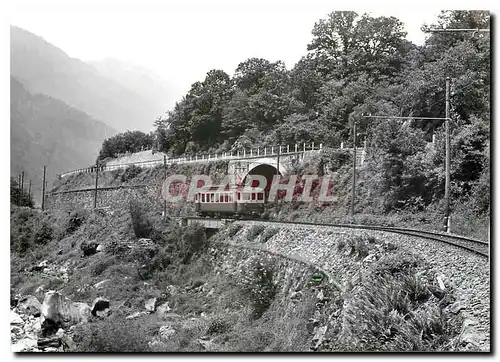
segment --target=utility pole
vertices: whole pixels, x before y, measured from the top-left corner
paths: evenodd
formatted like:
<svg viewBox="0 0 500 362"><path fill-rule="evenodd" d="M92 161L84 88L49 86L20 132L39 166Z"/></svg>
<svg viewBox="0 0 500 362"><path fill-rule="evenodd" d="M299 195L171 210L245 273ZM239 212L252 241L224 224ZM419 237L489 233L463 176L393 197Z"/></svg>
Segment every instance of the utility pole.
<svg viewBox="0 0 500 362"><path fill-rule="evenodd" d="M21 191L22 189L21 198L21 202L22 200L22 195L24 191L24 171L22 171L21 178Z"/></svg>
<svg viewBox="0 0 500 362"><path fill-rule="evenodd" d="M353 216L355 212L354 205L355 201L355 197L356 177L356 124L354 120L353 125L353 164L352 185L352 190L351 211L351 215Z"/></svg>
<svg viewBox="0 0 500 362"><path fill-rule="evenodd" d="M17 202L18 200L18 205L21 206L21 198L22 194L21 181L21 175L18 175L18 187L19 191L17 199L18 199Z"/></svg>
<svg viewBox="0 0 500 362"><path fill-rule="evenodd" d="M45 201L45 197L46 179L46 167L44 164L43 169L43 176L42 193L42 199L41 203L42 211L44 211Z"/></svg>
<svg viewBox="0 0 500 362"><path fill-rule="evenodd" d="M450 78L446 77L445 116L445 126L446 150L445 159L446 157L445 166L445 209L444 228L447 233L451 232L450 231L450 163L451 159L450 152Z"/></svg>
<svg viewBox="0 0 500 362"><path fill-rule="evenodd" d="M29 188L28 195L30 201L31 199L31 190L32 182L33 181L29 180Z"/></svg>
<svg viewBox="0 0 500 362"><path fill-rule="evenodd" d="M97 159L96 164L96 175L95 184L94 201L94 209L96 209L97 203L98 186L99 168L99 162Z"/></svg>
<svg viewBox="0 0 500 362"><path fill-rule="evenodd" d="M164 155L164 178L162 187L166 186L165 185L165 181L167 177L167 170L166 159L166 155ZM162 216L166 217L167 207L167 203L166 199L168 190L163 190L164 192L164 215Z"/></svg>
<svg viewBox="0 0 500 362"><path fill-rule="evenodd" d="M276 177L278 185L279 183L279 170L280 156L281 144L278 144L277 161ZM276 188L277 195L276 196L276 204L278 204L278 196L279 198L278 188Z"/></svg>

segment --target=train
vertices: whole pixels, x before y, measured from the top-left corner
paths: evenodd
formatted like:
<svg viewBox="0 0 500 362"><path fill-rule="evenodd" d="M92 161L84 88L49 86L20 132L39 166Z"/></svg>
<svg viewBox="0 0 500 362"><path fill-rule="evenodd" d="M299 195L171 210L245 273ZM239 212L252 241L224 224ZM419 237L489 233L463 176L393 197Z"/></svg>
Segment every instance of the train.
<svg viewBox="0 0 500 362"><path fill-rule="evenodd" d="M197 193L194 200L196 213L200 216L234 218L261 217L265 209L266 203L266 190L262 189L258 189L248 190L241 186L234 187L230 189L220 190L219 186L213 186L206 190Z"/></svg>

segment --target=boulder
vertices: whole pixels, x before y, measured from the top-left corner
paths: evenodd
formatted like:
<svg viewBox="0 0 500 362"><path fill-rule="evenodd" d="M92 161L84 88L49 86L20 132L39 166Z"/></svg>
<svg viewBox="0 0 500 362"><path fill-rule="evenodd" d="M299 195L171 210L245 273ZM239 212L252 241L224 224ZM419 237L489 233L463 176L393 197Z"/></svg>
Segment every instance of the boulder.
<svg viewBox="0 0 500 362"><path fill-rule="evenodd" d="M137 312L130 315L125 318L128 320L129 320L137 318L143 315L146 315L147 313L148 312L140 311L142 312Z"/></svg>
<svg viewBox="0 0 500 362"><path fill-rule="evenodd" d="M325 334L326 334L328 327L329 326L322 326L324 327L320 327L316 328L316 332L313 338L313 343L315 343L313 349L316 350L320 347L323 342Z"/></svg>
<svg viewBox="0 0 500 362"><path fill-rule="evenodd" d="M155 312L156 308L157 298L150 298L152 299L148 299L145 303L145 308L147 311L152 313Z"/></svg>
<svg viewBox="0 0 500 362"><path fill-rule="evenodd" d="M11 311L11 317L10 324L13 325L23 325L24 323L23 319L17 313L13 311Z"/></svg>
<svg viewBox="0 0 500 362"><path fill-rule="evenodd" d="M91 310L91 314L95 316L98 311L104 311L104 310L109 308L110 306L110 301L107 299L100 297L96 297L98 298L94 299Z"/></svg>
<svg viewBox="0 0 500 362"><path fill-rule="evenodd" d="M202 338L198 339L198 342L203 349L209 351L213 348L213 344L211 340L206 340Z"/></svg>
<svg viewBox="0 0 500 362"><path fill-rule="evenodd" d="M11 325L11 329L10 330L11 334L13 334L17 336L23 335L24 333L24 332L23 328L19 325Z"/></svg>
<svg viewBox="0 0 500 362"><path fill-rule="evenodd" d="M37 341L36 339L28 338L24 338L11 345L11 351L15 353L20 352L29 352L34 350L37 349Z"/></svg>
<svg viewBox="0 0 500 362"><path fill-rule="evenodd" d="M40 272L44 270L48 265L48 261L46 260L44 260L37 265L32 267L31 270L32 271L36 271Z"/></svg>
<svg viewBox="0 0 500 362"><path fill-rule="evenodd" d="M165 317L171 310L171 309L168 304L168 302L165 303L159 306L158 307L156 310L156 314L161 318Z"/></svg>
<svg viewBox="0 0 500 362"><path fill-rule="evenodd" d="M444 276L442 275L436 275L436 279L438 283L439 287L441 290L445 290L445 286L444 281L443 282Z"/></svg>
<svg viewBox="0 0 500 362"><path fill-rule="evenodd" d="M104 250L104 249L103 245L99 244L96 248L96 252L100 252Z"/></svg>
<svg viewBox="0 0 500 362"><path fill-rule="evenodd" d="M41 304L36 297L29 295L20 298L17 307L16 306L17 311L23 314L32 315L36 317L40 316L41 310Z"/></svg>
<svg viewBox="0 0 500 362"><path fill-rule="evenodd" d="M466 308L466 306L463 302L459 301L456 302L452 304L452 305L448 307L449 311L454 314L458 314L461 310Z"/></svg>
<svg viewBox="0 0 500 362"><path fill-rule="evenodd" d="M106 283L110 281L110 279L106 279L104 280L99 282L95 284L94 283L94 288L99 289Z"/></svg>
<svg viewBox="0 0 500 362"><path fill-rule="evenodd" d="M74 351L75 347L75 344L73 340L69 335L66 334L61 337L61 345L63 346L63 350L66 351Z"/></svg>
<svg viewBox="0 0 500 362"><path fill-rule="evenodd" d="M57 331L61 327L65 328L66 327L83 322L87 322L90 315L90 307L85 303L75 303L70 300L59 293L55 291L50 291L45 294L44 301L41 308L41 323L44 334L51 334Z"/></svg>

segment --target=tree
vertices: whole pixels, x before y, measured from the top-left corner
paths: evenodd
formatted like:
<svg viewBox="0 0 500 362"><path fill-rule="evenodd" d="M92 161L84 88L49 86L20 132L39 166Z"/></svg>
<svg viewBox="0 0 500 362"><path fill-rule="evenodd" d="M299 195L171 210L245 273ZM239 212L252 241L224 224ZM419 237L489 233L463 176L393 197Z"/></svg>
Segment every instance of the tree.
<svg viewBox="0 0 500 362"><path fill-rule="evenodd" d="M240 63L235 73L234 80L236 88L231 100L225 109L223 120L223 129L224 135L233 141L248 129L255 128L263 132L269 132L281 123L289 115L296 112L300 112L303 108L303 104L291 95L291 80L290 75L281 61L272 63L264 59L252 58Z"/></svg>
<svg viewBox="0 0 500 362"><path fill-rule="evenodd" d="M374 18L366 14L360 16L354 11L334 11L326 19L322 19L314 25L312 32L313 39L306 49L313 52L317 57L329 59L333 63L334 73L337 78L344 78L356 77L359 73L367 72L375 79L390 77L400 70L401 60L405 53L409 51L411 47L409 42L405 40L406 33L403 29L403 24L397 19L393 17L380 17Z"/></svg>
<svg viewBox="0 0 500 362"><path fill-rule="evenodd" d="M100 151L98 159L103 160L107 158L114 158L122 154L129 152L138 152L147 149L152 149L154 141L154 134L146 134L140 131L126 131L105 140Z"/></svg>
<svg viewBox="0 0 500 362"><path fill-rule="evenodd" d="M174 106L174 110L168 113L166 117L156 122L157 130L161 144L161 149L176 154L182 154L186 152L186 146L190 145L189 152L206 151L223 140L220 134L222 125L223 109L231 97L233 90L233 83L229 75L221 70L210 70L203 82L195 82L186 96Z"/></svg>
<svg viewBox="0 0 500 362"><path fill-rule="evenodd" d="M10 182L10 203L19 206L24 206L32 208L34 207L33 197L24 190L20 190L20 186L15 179L11 177Z"/></svg>

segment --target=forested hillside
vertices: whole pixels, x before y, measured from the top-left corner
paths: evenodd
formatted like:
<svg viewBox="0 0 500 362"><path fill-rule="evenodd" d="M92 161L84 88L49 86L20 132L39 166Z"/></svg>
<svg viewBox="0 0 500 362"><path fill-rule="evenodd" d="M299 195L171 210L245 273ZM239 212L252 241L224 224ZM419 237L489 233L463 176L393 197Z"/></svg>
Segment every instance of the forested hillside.
<svg viewBox="0 0 500 362"><path fill-rule="evenodd" d="M380 196L376 210L384 212L401 208L421 210L431 204L440 202L444 192L444 123L440 120L396 120L368 118L363 115L392 116L445 117L445 78L451 77L452 198L458 203L474 195L470 211L487 212L489 207L490 117L490 38L487 32L430 33L424 45L418 46L407 41L403 23L392 17L373 17L349 11L339 11L330 14L313 25L311 40L302 59L288 71L283 63L254 58L240 62L233 77L221 70L209 70L205 79L193 84L190 90L165 117L155 121L162 150L174 155L204 151L223 151L233 148L275 143L321 142L326 146L337 146L342 141L352 143L352 125L356 121L359 145L366 141L370 157L360 179L372 201ZM489 13L482 11L445 11L430 28L489 28ZM427 147L434 134L436 147Z"/></svg>
<svg viewBox="0 0 500 362"><path fill-rule="evenodd" d="M42 185L43 165L48 165L47 181L51 182L56 174L65 171L94 163L101 143L107 136L117 132L103 123L92 118L88 115L58 100L42 94L31 94L16 78L11 77L10 91L11 135L11 175L17 175L25 171L25 188L29 179L33 181L33 191L38 203Z"/></svg>
<svg viewBox="0 0 500 362"><path fill-rule="evenodd" d="M11 75L18 79L33 93L41 93L60 100L71 106L76 108L105 123L119 131L130 129L150 130L152 121L161 114L167 106L166 101L159 101L157 97L149 99L138 89L131 89L105 76L93 66L75 58L69 56L60 49L49 43L40 37L17 27L11 27L10 57L11 61Z"/></svg>

